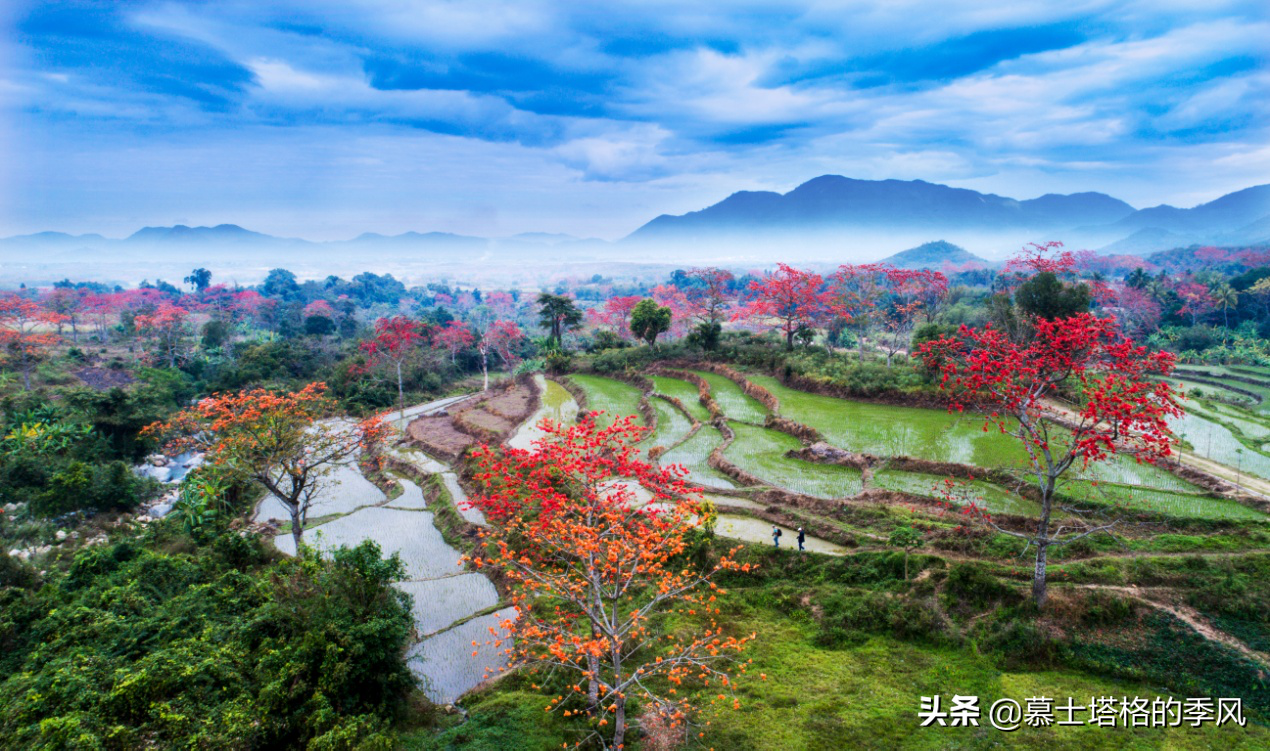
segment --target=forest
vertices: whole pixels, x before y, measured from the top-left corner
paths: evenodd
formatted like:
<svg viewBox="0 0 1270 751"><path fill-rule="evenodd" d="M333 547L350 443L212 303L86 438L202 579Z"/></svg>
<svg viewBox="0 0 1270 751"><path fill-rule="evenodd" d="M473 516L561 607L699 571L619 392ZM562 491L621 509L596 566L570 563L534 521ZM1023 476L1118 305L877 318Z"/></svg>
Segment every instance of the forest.
<svg viewBox="0 0 1270 751"><path fill-rule="evenodd" d="M1192 246L1145 257L1074 252L1050 242L1028 245L1009 261L908 269L886 263L678 269L655 284L617 283L599 273L538 288L482 289L450 278L412 282L374 273L309 280L277 267L258 285L223 283L211 268L126 289L83 279L0 291L0 700L0 747L18 749L248 748L355 749L989 748L1002 744L1067 748L1266 748L1270 733L1270 248ZM924 696L1024 702L1038 696L1080 703L1082 722L1024 721L1016 732L919 720ZM1158 702L1165 724L1139 723L1124 696ZM1194 698L1239 702L1226 715Z"/></svg>

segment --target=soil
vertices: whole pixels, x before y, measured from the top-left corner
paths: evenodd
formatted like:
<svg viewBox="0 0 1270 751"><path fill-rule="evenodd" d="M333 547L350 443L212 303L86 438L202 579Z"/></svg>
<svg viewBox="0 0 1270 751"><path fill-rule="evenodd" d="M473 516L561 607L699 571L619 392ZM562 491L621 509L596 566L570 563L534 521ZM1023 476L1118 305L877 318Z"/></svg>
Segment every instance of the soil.
<svg viewBox="0 0 1270 751"><path fill-rule="evenodd" d="M407 430L411 438L418 443L428 452L442 457L453 458L459 455L476 441L473 437L457 429L453 423L451 415L446 414L424 416L417 418L410 423Z"/></svg>
<svg viewBox="0 0 1270 751"><path fill-rule="evenodd" d="M135 382L135 378L125 371L91 367L84 367L73 373L90 388L100 391L125 387Z"/></svg>

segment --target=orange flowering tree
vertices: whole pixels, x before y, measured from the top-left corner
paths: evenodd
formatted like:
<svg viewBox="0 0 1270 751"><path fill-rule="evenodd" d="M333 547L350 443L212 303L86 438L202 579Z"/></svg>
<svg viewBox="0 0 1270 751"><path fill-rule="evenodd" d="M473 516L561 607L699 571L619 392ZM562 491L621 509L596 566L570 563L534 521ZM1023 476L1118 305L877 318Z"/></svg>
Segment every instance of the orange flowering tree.
<svg viewBox="0 0 1270 751"><path fill-rule="evenodd" d="M169 368L175 368L178 360L183 356L184 339L189 332L188 320L189 314L184 308L165 302L151 313L139 314L134 319L137 330L152 340L156 349L167 362Z"/></svg>
<svg viewBox="0 0 1270 751"><path fill-rule="evenodd" d="M754 636L729 636L718 622L716 574L728 570L750 570L734 560L735 547L707 566L694 566L688 552L707 515L701 498L688 489L679 467L659 468L641 460L635 447L644 430L627 418L600 429L592 418L571 426L542 422L546 435L532 451L484 447L475 450L476 480L482 490L471 501L485 512L492 525L470 559L476 566L501 569L511 582L517 617L502 623L508 637L493 642L505 648L509 669L521 666L566 675L567 690L551 698L547 709L587 717L592 732L579 743L595 740L603 747L623 748L628 727L627 710L632 698L643 705L643 716L669 722L682 732L691 708L680 690L692 682L711 689L717 702L731 694L733 680L726 667L746 668L737 656ZM690 617L695 625L663 630L665 616L671 613Z"/></svg>
<svg viewBox="0 0 1270 751"><path fill-rule="evenodd" d="M142 434L166 440L168 451L198 450L206 452L206 466L230 480L258 482L289 509L293 535L298 550L311 501L335 466L351 459L361 449L379 445L389 428L378 416L359 422L326 418L334 412L334 402L327 396L325 383L314 383L297 392L276 393L260 389L210 396L166 421L149 425Z"/></svg>

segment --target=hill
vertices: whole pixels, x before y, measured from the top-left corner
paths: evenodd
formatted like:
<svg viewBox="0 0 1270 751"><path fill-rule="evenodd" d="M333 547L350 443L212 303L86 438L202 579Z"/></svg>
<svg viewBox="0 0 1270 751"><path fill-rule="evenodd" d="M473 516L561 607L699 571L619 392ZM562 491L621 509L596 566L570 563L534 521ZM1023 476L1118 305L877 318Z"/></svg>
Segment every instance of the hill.
<svg viewBox="0 0 1270 751"><path fill-rule="evenodd" d="M881 261L897 268L910 269L939 269L946 264L957 266L969 263L976 263L988 266L989 262L959 246L940 240L924 244L895 254Z"/></svg>

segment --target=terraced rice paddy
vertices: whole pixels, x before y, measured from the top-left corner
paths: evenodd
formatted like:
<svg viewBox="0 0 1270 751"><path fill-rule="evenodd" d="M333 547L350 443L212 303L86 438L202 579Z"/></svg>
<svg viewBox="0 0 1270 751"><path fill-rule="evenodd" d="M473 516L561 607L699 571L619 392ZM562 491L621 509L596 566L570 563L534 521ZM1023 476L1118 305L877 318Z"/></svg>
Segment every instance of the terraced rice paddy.
<svg viewBox="0 0 1270 751"><path fill-rule="evenodd" d="M699 422L708 423L711 419L708 410L699 402L699 392L697 386L684 380L662 376L653 376L654 392L677 398L682 402L686 410Z"/></svg>
<svg viewBox="0 0 1270 751"><path fill-rule="evenodd" d="M1193 413L1189 413L1170 422L1171 427L1178 436L1191 445L1191 453L1270 481L1270 456L1246 446L1224 425Z"/></svg>
<svg viewBox="0 0 1270 751"><path fill-rule="evenodd" d="M668 448L680 442L687 436L691 429L691 423L688 417L673 405L661 399L651 398L650 402L657 416L657 422L655 430L646 439L646 446L660 446Z"/></svg>
<svg viewBox="0 0 1270 751"><path fill-rule="evenodd" d="M739 385L726 377L705 371L691 371L704 379L709 385L713 398L729 419L758 424L762 424L769 412L760 402L745 394Z"/></svg>
<svg viewBox="0 0 1270 751"><path fill-rule="evenodd" d="M794 492L821 498L846 498L862 491L862 474L857 469L835 465L818 464L784 456L787 451L800 449L802 445L798 439L778 431L737 422L729 422L737 437L724 452L725 457L746 471L756 475L776 487Z"/></svg>
<svg viewBox="0 0 1270 751"><path fill-rule="evenodd" d="M975 501L990 513L998 514L1002 513L1033 516L1039 514L1039 505L995 484L981 480L957 482L955 488L966 490ZM874 473L872 480L873 486L885 489L933 498L945 498L940 491L947 478L939 475L885 469Z"/></svg>
<svg viewBox="0 0 1270 751"><path fill-rule="evenodd" d="M419 636L427 636L443 629L458 620L498 605L499 597L496 588L484 575L477 573L460 573L433 579L401 582L396 586L413 597L412 613Z"/></svg>
<svg viewBox="0 0 1270 751"><path fill-rule="evenodd" d="M773 377L756 375L749 377L751 381L770 390L779 399L781 415L817 429L830 443L855 452L886 456L906 455L934 461L961 463L990 468L1018 466L1024 459L1023 451L1013 439L994 431L983 432L981 418L974 415L954 415L943 410L873 404L807 393L786 387Z"/></svg>
<svg viewBox="0 0 1270 751"><path fill-rule="evenodd" d="M695 435L674 449L661 456L657 462L662 466L676 464L684 466L690 473L687 479L702 486L731 489L737 487L729 478L708 465L708 458L712 450L723 442L722 435L718 430L708 425L703 425Z"/></svg>
<svg viewBox="0 0 1270 751"><path fill-rule="evenodd" d="M638 405L642 395L638 388L622 381L593 375L575 374L568 378L583 390L587 397L587 409L591 411L601 411L605 413L596 423L602 427L610 426L617 417L635 416L637 424L644 424L638 410Z"/></svg>
<svg viewBox="0 0 1270 751"><path fill-rule="evenodd" d="M367 539L378 541L385 556L396 553L400 555L405 566L408 579L428 579L457 573L460 553L446 543L434 525L431 513L372 506L304 530L305 542L320 550L329 550L344 545L352 547ZM278 550L288 555L294 555L295 549L290 533L276 536L274 543Z"/></svg>
<svg viewBox="0 0 1270 751"><path fill-rule="evenodd" d="M772 531L773 525L763 520L747 516L728 514L720 514L716 527L716 534L721 536L753 543L772 545ZM805 542L806 551L831 555L844 555L847 551L844 547L825 540L808 536ZM797 534L796 530L781 526L782 534L780 540L781 548L797 551Z"/></svg>
<svg viewBox="0 0 1270 751"><path fill-rule="evenodd" d="M1244 519L1267 520L1266 514L1229 499L1208 497L1202 495L1151 488L1137 487L1103 482L1096 485L1077 480L1064 484L1059 491L1074 498L1132 509L1138 509L1183 517L1215 519Z"/></svg>
<svg viewBox="0 0 1270 751"><path fill-rule="evenodd" d="M407 653L407 663L414 672L424 678L423 691L436 704L452 704L464 693L488 679L499 676L499 669L508 663L503 651L507 647L486 643L505 635L500 625L503 620L514 617L516 610L509 607L492 613L474 618L422 641ZM492 627L498 637L489 634Z"/></svg>
<svg viewBox="0 0 1270 751"><path fill-rule="evenodd" d="M576 422L578 406L572 395L557 382L547 379L542 374L536 374L533 379L539 391L539 409L520 426L506 444L515 448L530 450L534 442L544 437L543 431L537 426L545 418L557 423L571 424Z"/></svg>

